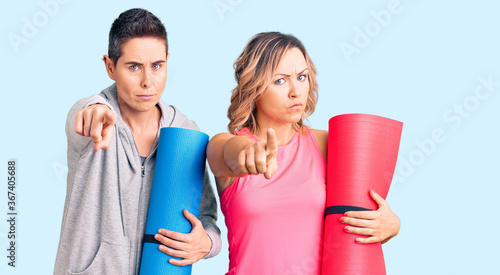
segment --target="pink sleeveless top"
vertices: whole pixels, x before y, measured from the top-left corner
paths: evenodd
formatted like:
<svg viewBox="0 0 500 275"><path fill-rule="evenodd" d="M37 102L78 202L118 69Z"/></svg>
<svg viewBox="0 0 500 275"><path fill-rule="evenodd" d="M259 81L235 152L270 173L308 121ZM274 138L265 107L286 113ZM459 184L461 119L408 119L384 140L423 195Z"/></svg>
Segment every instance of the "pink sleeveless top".
<svg viewBox="0 0 500 275"><path fill-rule="evenodd" d="M277 159L278 169L271 179L267 180L262 174L237 178L234 183L225 189L220 197L221 206L228 232L229 250L229 272L225 275L308 274L320 274L321 254L324 213L326 202L326 163L317 145L312 131L307 127L304 134L297 133L287 145L279 146ZM245 128L236 133L240 135L250 134L249 130ZM258 140L254 135L251 139Z"/></svg>

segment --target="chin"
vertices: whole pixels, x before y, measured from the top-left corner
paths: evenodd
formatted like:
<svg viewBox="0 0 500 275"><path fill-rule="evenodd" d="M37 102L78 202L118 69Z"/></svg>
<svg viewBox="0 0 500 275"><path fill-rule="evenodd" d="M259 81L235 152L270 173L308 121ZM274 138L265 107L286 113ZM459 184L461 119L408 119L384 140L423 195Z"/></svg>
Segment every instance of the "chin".
<svg viewBox="0 0 500 275"><path fill-rule="evenodd" d="M292 123L297 123L302 119L302 115L298 116L294 118L292 118Z"/></svg>
<svg viewBox="0 0 500 275"><path fill-rule="evenodd" d="M291 120L284 120L283 123L290 124L298 123L300 120L300 119L297 120L293 119Z"/></svg>
<svg viewBox="0 0 500 275"><path fill-rule="evenodd" d="M150 111L155 107L157 103L150 103L146 104L142 104L136 108L137 111L146 112Z"/></svg>

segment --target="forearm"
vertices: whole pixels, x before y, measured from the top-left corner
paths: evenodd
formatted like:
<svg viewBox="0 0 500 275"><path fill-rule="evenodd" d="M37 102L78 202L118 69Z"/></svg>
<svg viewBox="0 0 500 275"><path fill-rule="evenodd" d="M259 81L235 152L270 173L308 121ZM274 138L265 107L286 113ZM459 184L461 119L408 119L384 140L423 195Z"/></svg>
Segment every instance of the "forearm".
<svg viewBox="0 0 500 275"><path fill-rule="evenodd" d="M215 256L220 252L221 248L221 243L220 230L216 224L217 218L217 204L213 190L207 173L205 170L205 175L201 199L200 207L199 218L207 234L211 240L211 245L210 252L204 256L204 260Z"/></svg>
<svg viewBox="0 0 500 275"><path fill-rule="evenodd" d="M220 231L218 227L214 226L209 226L211 227L205 228L205 230L207 234L210 238L212 243L209 253L202 258L204 259L208 259L218 255L221 250L222 246L222 243L220 235Z"/></svg>
<svg viewBox="0 0 500 275"><path fill-rule="evenodd" d="M242 165L240 162L240 154L256 142L246 137L240 136L234 136L225 143L223 147L223 157L226 167L228 167L229 173L226 177L237 177L242 176L248 173L242 173L240 169Z"/></svg>
<svg viewBox="0 0 500 275"><path fill-rule="evenodd" d="M213 137L208 146L207 151L207 156L210 167L215 177L222 179L241 176L243 174L239 171L238 158L240 153L250 146L254 144L255 142L246 137L240 136L236 136L226 133L220 134Z"/></svg>

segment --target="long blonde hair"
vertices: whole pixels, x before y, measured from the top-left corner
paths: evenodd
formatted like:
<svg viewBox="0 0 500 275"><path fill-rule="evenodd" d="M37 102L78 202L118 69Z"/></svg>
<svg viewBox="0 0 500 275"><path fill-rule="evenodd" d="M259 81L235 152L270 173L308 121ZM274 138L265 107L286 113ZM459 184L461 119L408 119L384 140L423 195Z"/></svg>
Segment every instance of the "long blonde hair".
<svg viewBox="0 0 500 275"><path fill-rule="evenodd" d="M228 131L234 135L236 130L246 127L254 134L258 127L255 117L256 111L256 103L264 93L270 83L280 61L287 51L292 48L298 48L304 56L309 72L309 90L308 97L304 112L304 117L298 122L293 125L296 130L302 129L303 123L303 119L306 118L314 112L318 96L318 85L316 81L316 69L305 48L299 39L293 36L276 32L264 32L256 35L248 42L244 50L234 64L235 74L237 85L232 91L231 102L227 114L230 121L228 125Z"/></svg>

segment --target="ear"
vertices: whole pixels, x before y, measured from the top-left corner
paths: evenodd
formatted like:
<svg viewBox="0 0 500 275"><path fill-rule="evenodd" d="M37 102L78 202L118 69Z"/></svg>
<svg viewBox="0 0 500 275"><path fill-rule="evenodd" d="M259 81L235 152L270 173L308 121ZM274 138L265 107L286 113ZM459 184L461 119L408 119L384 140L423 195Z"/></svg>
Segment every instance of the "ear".
<svg viewBox="0 0 500 275"><path fill-rule="evenodd" d="M109 56L105 55L103 57L103 61L104 61L107 73L110 78L115 81L115 65L113 61Z"/></svg>

